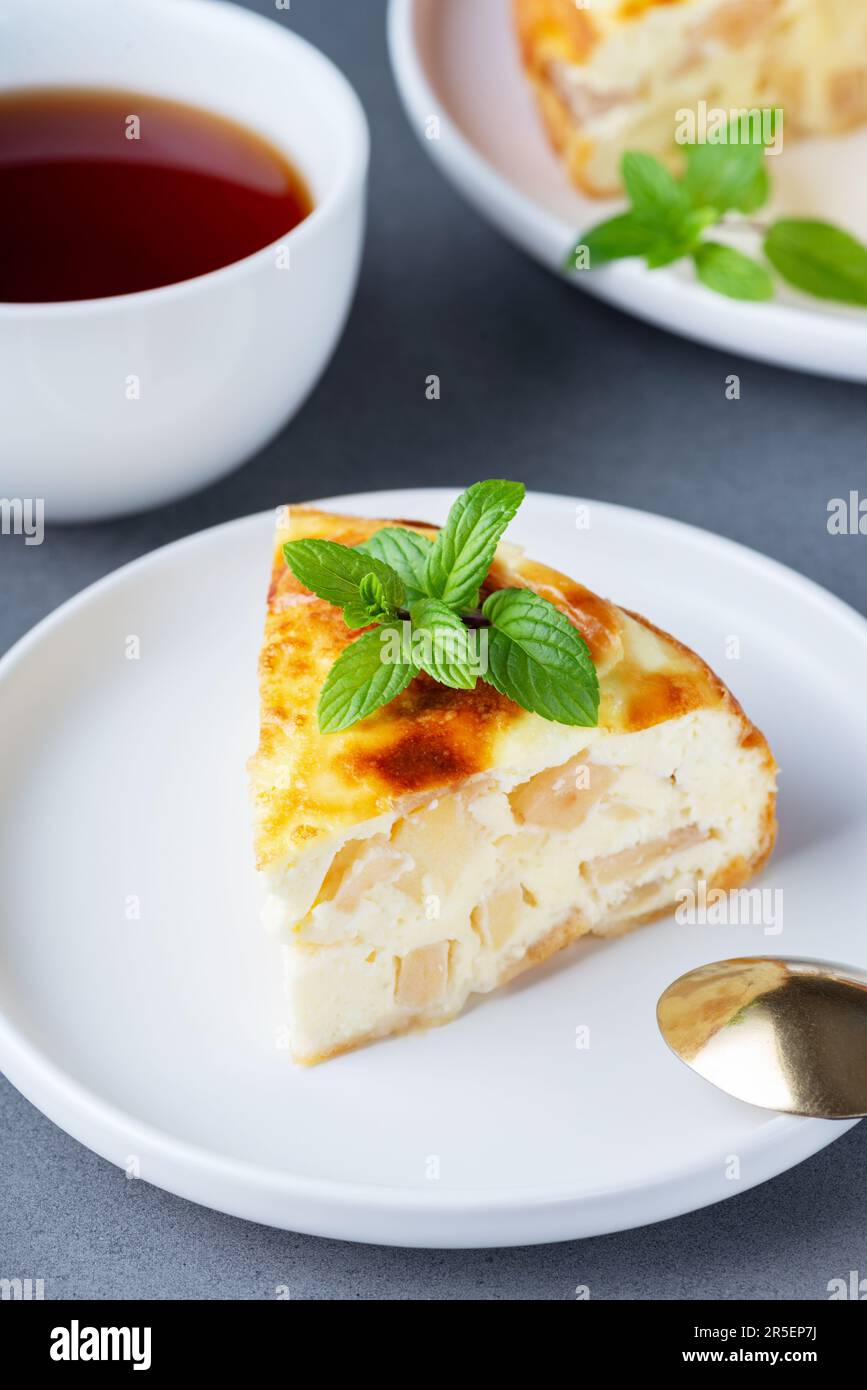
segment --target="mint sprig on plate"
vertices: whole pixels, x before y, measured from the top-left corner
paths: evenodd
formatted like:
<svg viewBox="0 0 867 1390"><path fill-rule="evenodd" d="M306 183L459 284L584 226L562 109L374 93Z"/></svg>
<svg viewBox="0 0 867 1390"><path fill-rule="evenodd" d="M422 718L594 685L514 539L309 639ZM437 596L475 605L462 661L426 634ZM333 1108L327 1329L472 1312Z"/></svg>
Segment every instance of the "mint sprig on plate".
<svg viewBox="0 0 867 1390"><path fill-rule="evenodd" d="M479 677L526 710L566 725L595 726L598 718L599 692L597 673L585 640L560 610L532 590L516 588L493 591L479 609L480 593L499 542L525 496L522 483L490 479L470 487L456 501L434 542L404 527L384 527L355 548L317 539L290 541L282 548L286 564L304 587L341 610L349 628L368 628L348 645L329 672L317 703L319 728L325 733L346 729L397 697L421 671L450 689L473 690Z"/></svg>
<svg viewBox="0 0 867 1390"><path fill-rule="evenodd" d="M679 179L653 155L627 151L620 166L631 209L593 227L578 238L566 261L567 270L592 269L613 260L641 256L652 270L690 256L701 284L731 299L758 301L772 299L776 289L771 267L793 286L816 297L867 307L867 247L846 231L822 220L783 218L762 225L751 216L767 203L771 190L762 143L750 140L749 122L731 124L726 142L687 145L684 174ZM766 263L724 243L705 237L707 229L720 224L733 231L745 229L760 233Z"/></svg>

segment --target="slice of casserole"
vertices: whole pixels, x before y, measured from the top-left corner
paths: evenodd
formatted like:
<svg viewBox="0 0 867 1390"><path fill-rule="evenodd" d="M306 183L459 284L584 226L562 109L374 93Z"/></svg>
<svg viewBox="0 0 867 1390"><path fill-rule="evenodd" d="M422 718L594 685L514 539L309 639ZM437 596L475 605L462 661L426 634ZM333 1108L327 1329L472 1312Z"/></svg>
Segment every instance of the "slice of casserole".
<svg viewBox="0 0 867 1390"><path fill-rule="evenodd" d="M527 712L480 680L473 691L450 689L421 674L392 702L343 732L320 734L315 709L329 667L353 638L338 609L306 592L286 566L281 549L285 541L318 537L355 546L384 525L400 524L433 538L436 529L411 522L379 522L292 507L278 524L261 662L261 736L251 764L258 866L268 886L264 920L284 944L291 1047L296 1060L311 1064L385 1035L453 1018L473 992L488 992L584 934L615 935L672 908L678 893L704 880L709 887L735 887L756 871L772 850L775 833L775 764L766 742L722 683L695 654L646 622L505 544L500 546L482 594L504 587L531 588L556 605L584 636L597 667L601 690L599 725L593 729L561 725Z"/></svg>
<svg viewBox="0 0 867 1390"><path fill-rule="evenodd" d="M620 191L619 162L625 150L642 150L662 158L675 159L678 112L704 107L725 111L783 108L786 139L802 134L841 132L867 120L867 5L861 0L586 0L513 0L522 56L552 142L564 158L571 177L585 192L601 197Z"/></svg>

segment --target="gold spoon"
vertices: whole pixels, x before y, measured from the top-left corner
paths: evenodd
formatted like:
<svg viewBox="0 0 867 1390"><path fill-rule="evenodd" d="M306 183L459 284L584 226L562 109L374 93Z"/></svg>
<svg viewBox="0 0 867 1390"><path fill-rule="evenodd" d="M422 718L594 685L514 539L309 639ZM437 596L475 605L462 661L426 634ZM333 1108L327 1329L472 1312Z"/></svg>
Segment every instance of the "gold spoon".
<svg viewBox="0 0 867 1390"><path fill-rule="evenodd" d="M656 1016L662 1036L673 1052L696 1072L722 1090L751 1104L787 1113L833 1119L867 1116L867 972L819 960L795 958L745 957L714 962L681 975L659 997Z"/></svg>

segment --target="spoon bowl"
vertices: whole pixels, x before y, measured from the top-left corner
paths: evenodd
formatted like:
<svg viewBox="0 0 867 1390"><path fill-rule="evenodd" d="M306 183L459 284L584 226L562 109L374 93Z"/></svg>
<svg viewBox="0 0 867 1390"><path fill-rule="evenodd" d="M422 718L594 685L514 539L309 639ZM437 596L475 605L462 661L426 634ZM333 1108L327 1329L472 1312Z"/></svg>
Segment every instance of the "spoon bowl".
<svg viewBox="0 0 867 1390"><path fill-rule="evenodd" d="M830 1119L848 1119L867 1116L867 971L807 958L745 957L718 961L687 972L666 988L657 1003L657 1021L665 1042L682 1061L718 1088L743 1101L779 1112Z"/></svg>

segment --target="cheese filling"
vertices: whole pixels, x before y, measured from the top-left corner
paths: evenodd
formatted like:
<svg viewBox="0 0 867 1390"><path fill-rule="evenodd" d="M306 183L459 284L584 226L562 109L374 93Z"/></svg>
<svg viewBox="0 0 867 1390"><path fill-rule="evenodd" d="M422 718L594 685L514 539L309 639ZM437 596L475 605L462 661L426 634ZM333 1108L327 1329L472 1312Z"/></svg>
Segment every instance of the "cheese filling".
<svg viewBox="0 0 867 1390"><path fill-rule="evenodd" d="M351 838L272 880L265 920L284 940L292 1049L298 1061L314 1061L344 1047L417 1024L442 1022L459 1012L471 993L490 991L554 945L590 932L609 936L674 903L678 892L754 858L765 837L769 779L761 751L741 743L742 727L734 713L722 707L695 712L628 736L580 730L585 746L552 767L484 772L452 791L356 828Z"/></svg>

